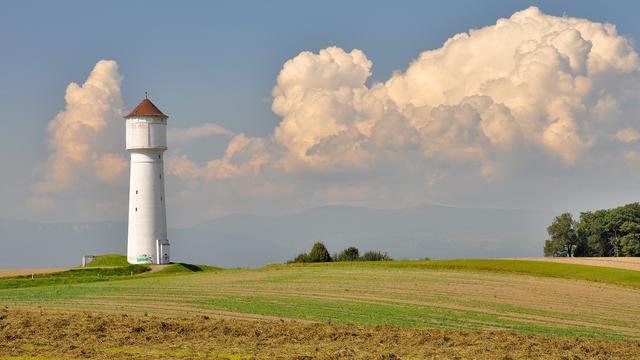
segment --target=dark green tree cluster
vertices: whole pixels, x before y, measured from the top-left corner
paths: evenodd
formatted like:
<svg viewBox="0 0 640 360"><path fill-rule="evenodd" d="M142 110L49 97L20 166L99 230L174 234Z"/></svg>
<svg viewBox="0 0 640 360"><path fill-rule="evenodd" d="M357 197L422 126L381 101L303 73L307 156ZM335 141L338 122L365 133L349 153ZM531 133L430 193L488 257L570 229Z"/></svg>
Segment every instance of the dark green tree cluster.
<svg viewBox="0 0 640 360"><path fill-rule="evenodd" d="M575 221L569 213L565 213L555 218L553 222L547 229L550 238L544 242L544 256L606 257L615 256L640 256L640 203L633 203L612 209L583 212L580 215L579 221Z"/></svg>
<svg viewBox="0 0 640 360"><path fill-rule="evenodd" d="M329 253L324 244L320 242L316 242L312 247L311 251L308 253L302 253L297 256L292 260L288 263L306 263L325 262L329 262L333 261L333 260Z"/></svg>
<svg viewBox="0 0 640 360"><path fill-rule="evenodd" d="M355 247L348 247L347 249L343 250L340 254L335 257L337 262L338 261L356 261L360 259L359 250Z"/></svg>
<svg viewBox="0 0 640 360"><path fill-rule="evenodd" d="M374 251L369 251L360 256L359 250L355 247L349 247L338 254L331 256L324 244L320 242L316 242L309 253L301 253L288 263L302 263L325 262L329 262L336 261L340 262L355 261L389 261L393 259L385 253Z"/></svg>

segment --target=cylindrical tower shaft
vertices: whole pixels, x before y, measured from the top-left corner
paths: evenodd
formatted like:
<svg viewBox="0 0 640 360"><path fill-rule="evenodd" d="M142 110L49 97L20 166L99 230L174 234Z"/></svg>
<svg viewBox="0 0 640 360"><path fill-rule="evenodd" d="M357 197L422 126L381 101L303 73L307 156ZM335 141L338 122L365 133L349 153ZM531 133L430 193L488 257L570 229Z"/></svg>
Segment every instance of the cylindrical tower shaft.
<svg viewBox="0 0 640 360"><path fill-rule="evenodd" d="M128 262L134 264L163 264L169 262L169 243L167 237L166 212L164 186L163 153L167 148L166 141L166 121L168 117L161 112L152 102L145 98L126 118L126 145L131 157L130 170L128 241L127 254Z"/></svg>
<svg viewBox="0 0 640 360"><path fill-rule="evenodd" d="M164 186L163 159L162 152L151 149L131 150L129 204L128 251L130 263L164 263L163 254L159 260L157 256L158 240L167 240L166 213Z"/></svg>

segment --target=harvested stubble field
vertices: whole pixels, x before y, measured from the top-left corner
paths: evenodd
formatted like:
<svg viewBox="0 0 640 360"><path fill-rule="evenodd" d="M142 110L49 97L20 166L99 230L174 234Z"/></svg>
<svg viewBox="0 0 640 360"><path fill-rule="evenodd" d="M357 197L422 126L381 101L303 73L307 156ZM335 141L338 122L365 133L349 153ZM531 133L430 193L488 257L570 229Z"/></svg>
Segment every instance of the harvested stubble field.
<svg viewBox="0 0 640 360"><path fill-rule="evenodd" d="M24 268L22 269L0 269L0 278L4 277L25 276L41 274L45 274L55 272L64 271L68 269L64 268L36 268L32 269Z"/></svg>
<svg viewBox="0 0 640 360"><path fill-rule="evenodd" d="M112 359L206 358L211 359L404 359L506 359L529 358L558 359L626 359L640 357L640 341L627 342L582 338L556 337L496 331L484 332L435 329L410 329L384 325L371 326L305 323L293 321L218 319L201 316L186 318L166 318L79 312L74 313L30 311L7 309L0 311L0 359L58 359L79 358Z"/></svg>
<svg viewBox="0 0 640 360"><path fill-rule="evenodd" d="M640 271L640 257L573 257L569 258L563 257L544 257L542 258L522 258L521 260L552 262L570 264L575 264L597 266L617 268Z"/></svg>
<svg viewBox="0 0 640 360"><path fill-rule="evenodd" d="M0 351L0 356L49 354L61 357L80 356L88 350L91 357L188 358L206 357L231 358L433 358L497 358L501 357L596 358L640 358L640 271L526 261L463 261L391 262L384 264L360 263L325 266L272 266L261 269L211 270L197 273L160 272L135 275L126 280L3 289L0 280L0 306L9 306L8 315L0 323L0 339L8 339ZM163 323L184 330L180 333L162 331ZM19 338L10 338L14 332L21 334Z"/></svg>

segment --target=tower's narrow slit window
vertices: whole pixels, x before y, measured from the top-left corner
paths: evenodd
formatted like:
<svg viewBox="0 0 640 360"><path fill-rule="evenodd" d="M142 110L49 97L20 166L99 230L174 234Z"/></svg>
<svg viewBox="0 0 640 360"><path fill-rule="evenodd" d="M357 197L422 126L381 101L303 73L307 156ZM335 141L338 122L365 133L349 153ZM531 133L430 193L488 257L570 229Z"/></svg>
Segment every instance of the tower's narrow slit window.
<svg viewBox="0 0 640 360"><path fill-rule="evenodd" d="M138 210L137 206L135 209L136 213Z"/></svg>
<svg viewBox="0 0 640 360"><path fill-rule="evenodd" d="M135 193L138 194L138 190L137 189Z"/></svg>

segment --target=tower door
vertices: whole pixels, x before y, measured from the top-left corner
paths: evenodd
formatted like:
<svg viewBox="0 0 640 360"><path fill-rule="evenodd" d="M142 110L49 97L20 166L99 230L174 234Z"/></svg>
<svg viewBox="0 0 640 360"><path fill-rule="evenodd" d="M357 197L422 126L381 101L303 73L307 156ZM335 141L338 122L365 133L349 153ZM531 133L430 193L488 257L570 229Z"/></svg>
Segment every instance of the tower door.
<svg viewBox="0 0 640 360"><path fill-rule="evenodd" d="M163 243L165 244L161 244L162 265L163 264L168 264L170 261L170 244L168 243Z"/></svg>
<svg viewBox="0 0 640 360"><path fill-rule="evenodd" d="M167 240L166 239L162 240L158 239L157 241L156 239L156 258L157 264L168 264L170 261L170 246Z"/></svg>

